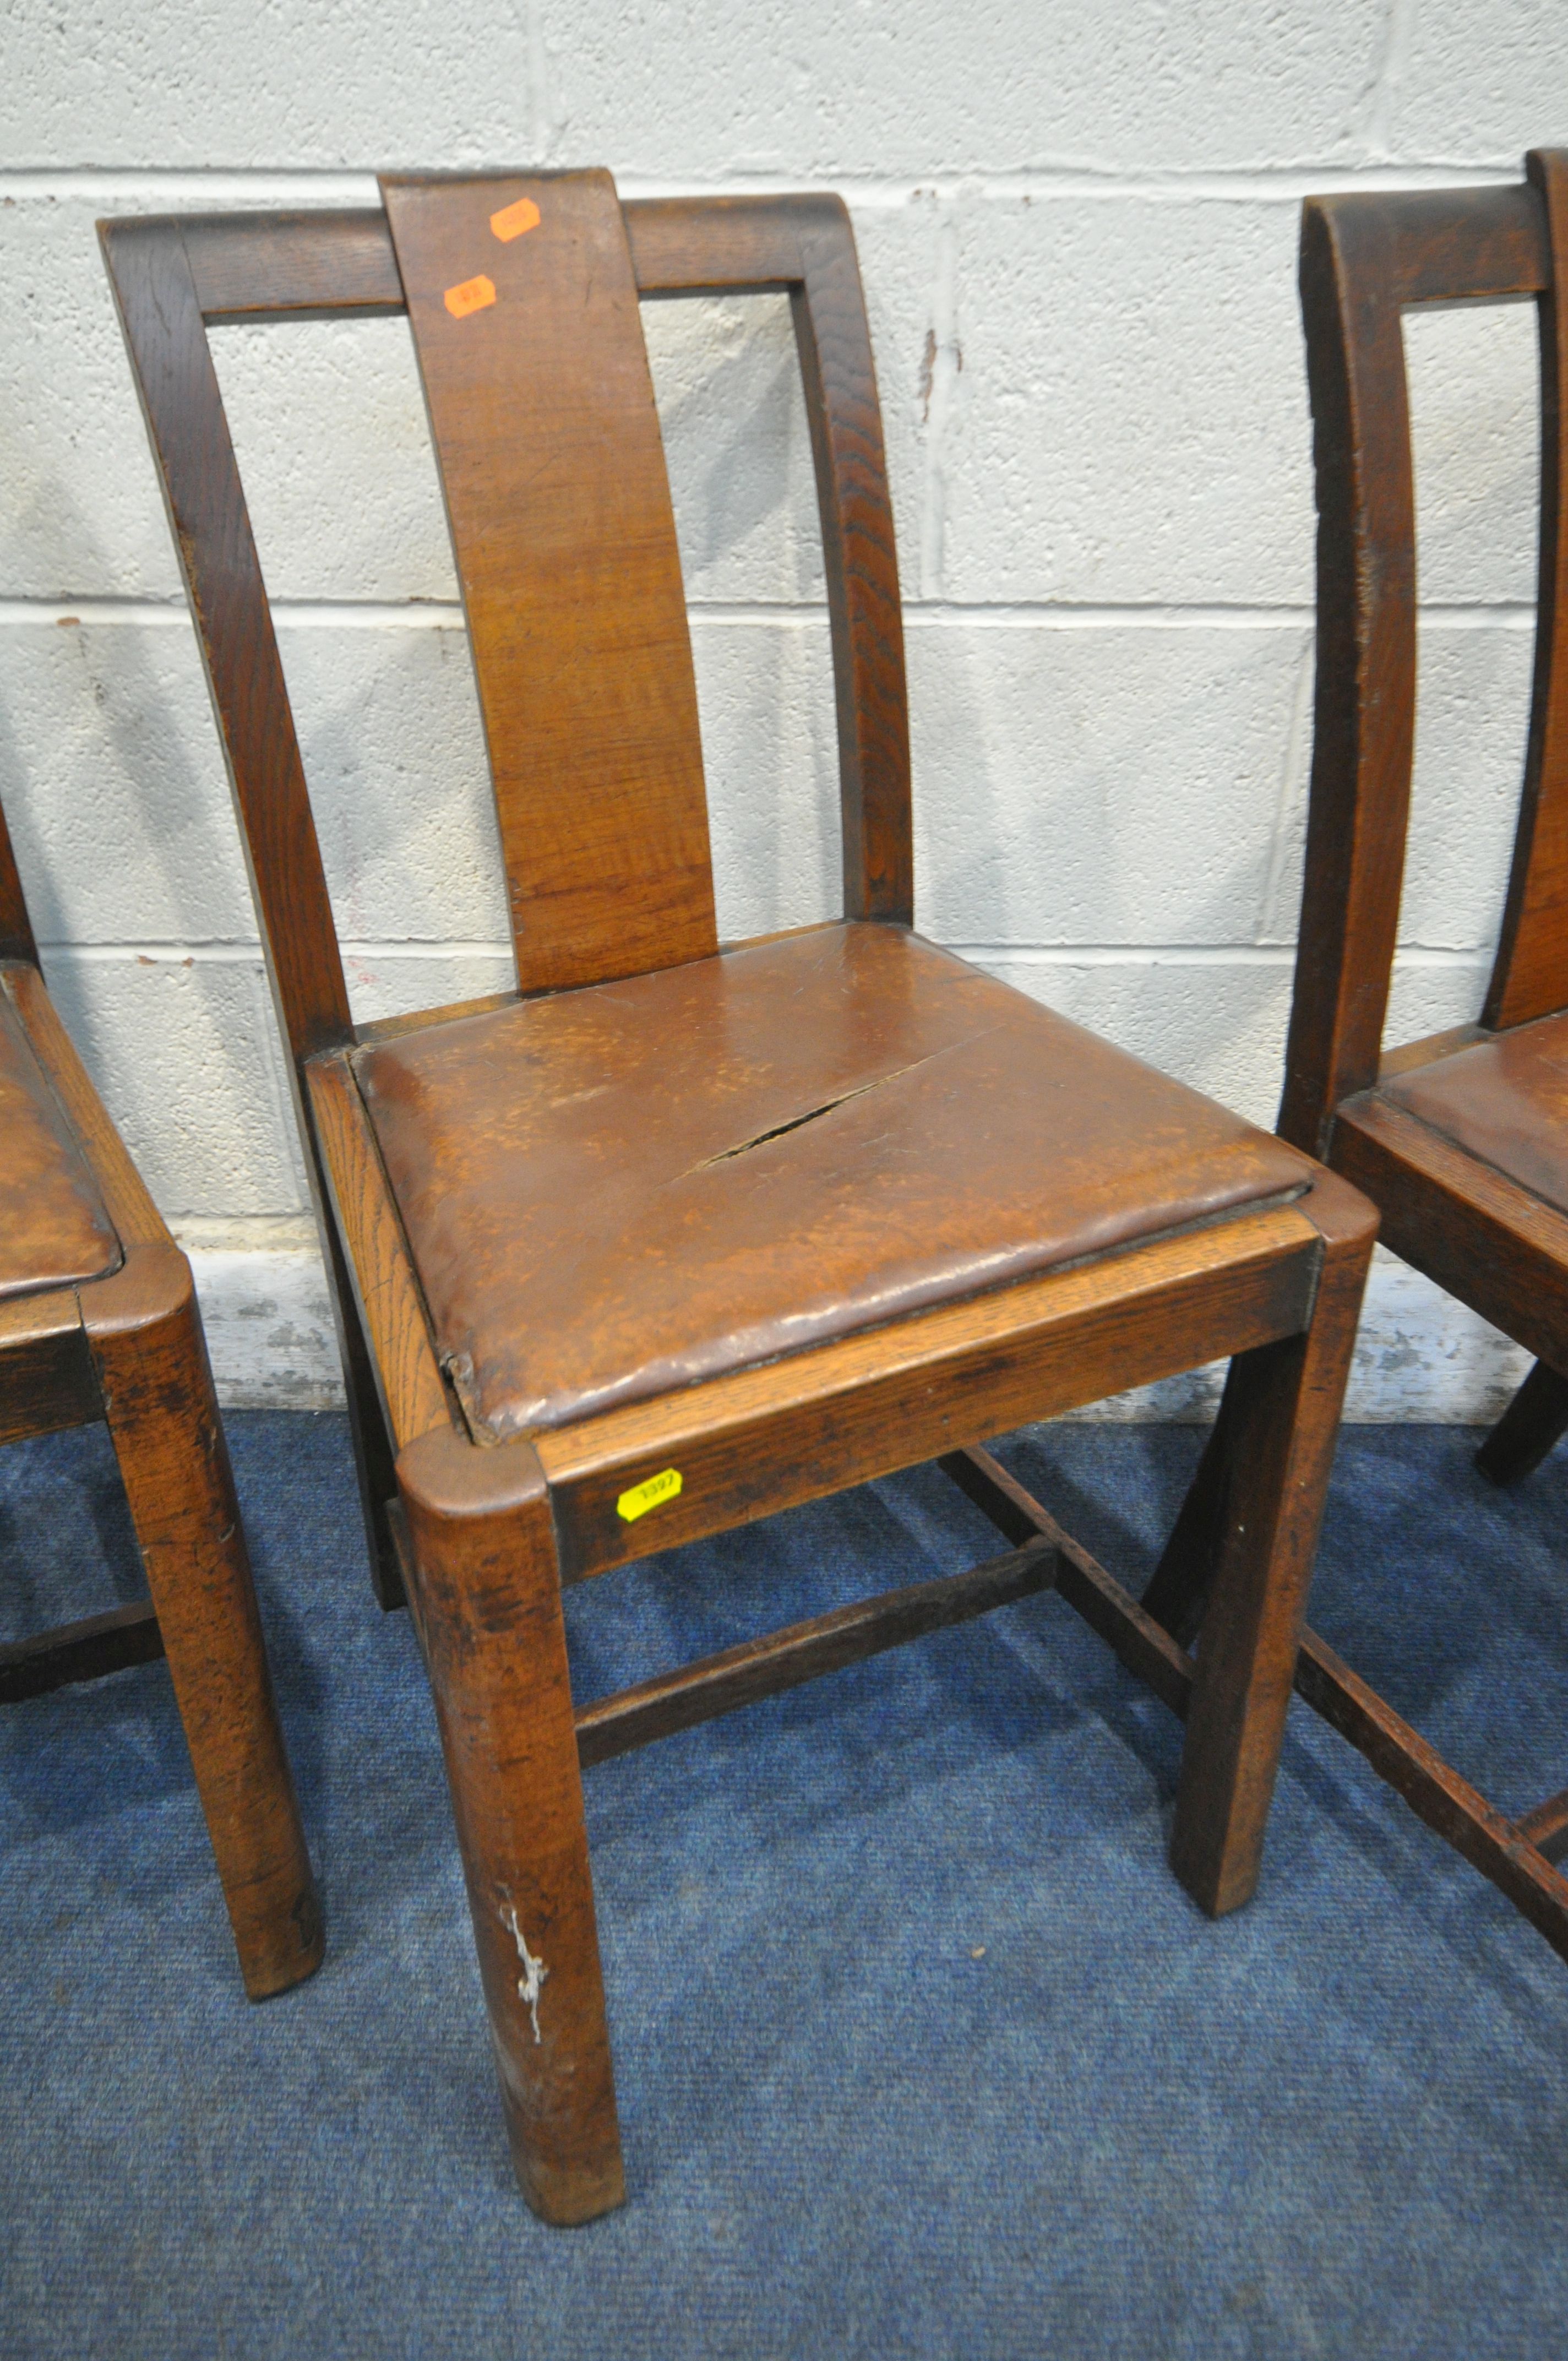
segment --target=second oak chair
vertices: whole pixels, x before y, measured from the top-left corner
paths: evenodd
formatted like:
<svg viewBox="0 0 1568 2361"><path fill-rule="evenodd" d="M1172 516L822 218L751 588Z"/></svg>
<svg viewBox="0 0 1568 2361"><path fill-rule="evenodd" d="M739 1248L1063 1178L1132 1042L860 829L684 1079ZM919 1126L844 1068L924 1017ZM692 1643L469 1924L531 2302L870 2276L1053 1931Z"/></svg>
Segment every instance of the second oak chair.
<svg viewBox="0 0 1568 2361"><path fill-rule="evenodd" d="M848 216L831 198L620 203L608 173L384 181L384 210L107 224L106 256L169 502L229 763L323 1211L379 1595L412 1608L434 1690L518 2176L533 2207L556 2223L591 2218L624 2196L579 1766L1054 1581L1189 1720L1172 1844L1176 1872L1207 1911L1234 1909L1255 1889L1330 1459L1376 1217L1355 1191L1305 1157L915 936L905 692L896 566L870 340ZM205 332L213 322L407 311L418 353L455 550L494 785L517 964L517 992L380 1026L353 1023L278 651ZM679 559L638 298L745 289L789 291L805 378L829 582L842 785L845 920L722 949L717 939L696 705ZM1020 1546L974 1574L898 1592L579 1709L570 1695L562 1585L936 1456ZM1231 1355L1224 1512L1182 1541L1213 1556L1212 1602L1197 1665L976 1447L985 1436Z"/></svg>
<svg viewBox="0 0 1568 2361"><path fill-rule="evenodd" d="M1568 1424L1568 154L1539 150L1516 186L1336 195L1305 203L1300 264L1319 507L1316 713L1301 922L1279 1131L1304 1150L1322 1156L1377 1202L1390 1248L1541 1357L1480 1457L1497 1481L1527 1473ZM1417 699L1416 501L1402 316L1410 308L1527 300L1537 304L1541 347L1541 498L1534 692L1513 861L1492 977L1479 1018L1384 1053L1409 815ZM1297 1685L1441 1835L1493 1881L1568 1960L1568 1879L1553 1865L1568 1850L1568 1789L1512 1819L1496 1809L1319 1638L1307 1634ZM1179 1633L1195 1619L1198 1587L1176 1583L1148 1600Z"/></svg>

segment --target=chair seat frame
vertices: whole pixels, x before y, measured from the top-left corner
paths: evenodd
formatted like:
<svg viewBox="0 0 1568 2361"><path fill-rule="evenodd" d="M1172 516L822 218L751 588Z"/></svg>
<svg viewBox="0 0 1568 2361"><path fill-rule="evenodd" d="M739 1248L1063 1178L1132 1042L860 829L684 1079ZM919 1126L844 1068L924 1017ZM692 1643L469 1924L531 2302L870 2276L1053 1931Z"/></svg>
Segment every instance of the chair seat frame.
<svg viewBox="0 0 1568 2361"><path fill-rule="evenodd" d="M350 1058L356 1046L516 996L356 1027L349 1016L291 719L204 332L212 324L267 317L393 316L406 308L396 246L380 211L104 224L106 257L176 533L244 826L334 1282L378 1596L411 1608L436 1702L518 2178L534 2210L554 2223L587 2220L624 2197L581 1794L582 1767L1013 1598L1055 1587L1188 1723L1171 1859L1190 1894L1214 1914L1245 1902L1255 1884L1332 1450L1376 1218L1362 1198L1325 1171L1302 1193L537 1435L479 1447L444 1371L424 1299ZM773 291L790 297L816 460L839 723L845 916L909 925L913 900L906 706L897 577L869 335L848 215L834 198L629 201L621 209L640 296ZM901 1589L581 1708L570 1694L561 1588L625 1562L934 1458L1012 1544L970 1573ZM986 1436L1223 1357L1234 1356L1213 1454L1223 1507L1199 1544L1213 1578L1204 1642L1196 1662L982 1450ZM617 1513L623 1494L676 1465L685 1479L650 1532Z"/></svg>

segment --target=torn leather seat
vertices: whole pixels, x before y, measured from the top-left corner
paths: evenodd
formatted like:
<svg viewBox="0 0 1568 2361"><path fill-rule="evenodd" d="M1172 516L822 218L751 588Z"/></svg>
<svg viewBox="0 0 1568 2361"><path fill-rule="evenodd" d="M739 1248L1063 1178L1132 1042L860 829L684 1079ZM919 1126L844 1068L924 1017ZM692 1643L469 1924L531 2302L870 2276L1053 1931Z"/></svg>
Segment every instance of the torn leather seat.
<svg viewBox="0 0 1568 2361"><path fill-rule="evenodd" d="M353 1060L429 1305L439 1349L479 1441L534 1431L754 1363L1307 1187L1313 1168L1285 1144L903 928L853 923L816 928L655 973L522 1003L358 1049Z"/></svg>

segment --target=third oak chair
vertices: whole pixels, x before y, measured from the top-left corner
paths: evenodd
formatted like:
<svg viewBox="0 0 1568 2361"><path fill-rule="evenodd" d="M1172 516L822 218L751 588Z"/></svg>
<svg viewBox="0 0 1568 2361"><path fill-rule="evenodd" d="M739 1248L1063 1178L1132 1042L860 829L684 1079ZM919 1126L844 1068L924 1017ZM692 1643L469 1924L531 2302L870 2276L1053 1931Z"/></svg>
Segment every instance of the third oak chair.
<svg viewBox="0 0 1568 2361"><path fill-rule="evenodd" d="M322 1915L275 1702L248 1559L189 1263L170 1235L57 1015L44 980L4 812L0 810L0 1126L4 1138L0 1213L0 1444L99 1421L107 1424L150 1598L0 1645L0 1703L16 1702L166 1656L247 1991L259 2001L312 1974L323 1957Z"/></svg>
<svg viewBox="0 0 1568 2361"><path fill-rule="evenodd" d="M105 248L210 675L318 1182L380 1596L412 1609L434 1691L517 2172L531 2203L553 2222L588 2219L624 2196L580 1768L1024 1592L1056 1586L1188 1721L1172 1858L1204 1909L1229 1911L1254 1891L1335 1428L1376 1216L1355 1191L1304 1157L915 935L902 617L872 352L849 219L830 197L621 203L605 172L386 181L378 210L113 223ZM278 652L205 333L211 323L356 313L409 316L444 486L488 742L516 959L514 993L385 1025L353 1023ZM844 919L727 948L717 941L704 777L681 572L639 298L787 290L804 375L825 545L841 741ZM587 1706L572 1699L561 1615L564 1584L937 1456L1014 1545L970 1575L893 1593ZM1227 1512L1212 1534L1213 1606L1196 1663L979 1447L985 1436L1225 1356L1235 1356Z"/></svg>
<svg viewBox="0 0 1568 2361"><path fill-rule="evenodd" d="M1482 1466L1500 1480L1534 1466L1568 1419L1568 154L1536 151L1516 186L1310 199L1304 209L1300 265L1319 506L1316 717L1302 914L1279 1132L1305 1151L1324 1158L1377 1202L1388 1246L1541 1357L1537 1368L1482 1452ZM1416 535L1409 411L1400 316L1408 307L1527 299L1538 303L1541 363L1540 565L1534 688L1519 821L1494 970L1480 1018L1383 1054L1409 810L1416 695ZM1297 1685L1442 1836L1486 1874L1568 1959L1568 1882L1552 1864L1568 1847L1568 1791L1511 1822L1453 1770L1314 1633L1305 1634ZM1146 1599L1181 1634L1199 1621L1201 1577L1189 1570Z"/></svg>

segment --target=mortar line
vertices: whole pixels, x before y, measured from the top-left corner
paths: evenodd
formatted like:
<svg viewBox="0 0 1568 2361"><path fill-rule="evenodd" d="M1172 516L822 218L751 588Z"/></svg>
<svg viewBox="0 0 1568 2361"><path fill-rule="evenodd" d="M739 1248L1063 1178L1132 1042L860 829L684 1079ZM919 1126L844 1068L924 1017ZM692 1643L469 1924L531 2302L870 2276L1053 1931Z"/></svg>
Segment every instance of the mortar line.
<svg viewBox="0 0 1568 2361"><path fill-rule="evenodd" d="M1149 965L1178 964L1276 968L1294 962L1294 944L1218 943L977 942L937 933L931 938L965 958L1055 965ZM151 965L262 965L260 940L247 938L164 939L153 937L122 940L41 939L42 953L93 963L142 962ZM503 941L418 938L397 939L343 939L339 950L347 960L511 960L511 945ZM1401 944L1397 961L1411 967L1473 968L1490 961L1491 947L1418 945Z"/></svg>
<svg viewBox="0 0 1568 2361"><path fill-rule="evenodd" d="M889 176L846 171L765 172L732 170L677 177L618 172L617 186L625 197L830 192L869 210L930 198L997 202L1043 199L1137 200L1158 203L1257 201L1293 203L1309 194L1517 183L1518 161L1397 163L1377 158L1358 165L1332 162L1141 172L1074 161L996 171L981 166L964 171ZM151 167L130 165L11 167L0 172L0 197L42 200L83 196L246 204L289 203L302 196L325 205L374 207L379 202L375 172L332 166ZM466 170L517 170L517 158L499 156L488 162L468 162Z"/></svg>
<svg viewBox="0 0 1568 2361"><path fill-rule="evenodd" d="M1125 601L1076 602L1067 600L966 601L913 598L903 607L905 625L916 630L960 625L968 628L1292 630L1312 627L1315 609L1306 602ZM270 610L279 626L327 630L464 630L462 609L456 600L424 598L406 600L273 600ZM58 626L189 628L189 610L182 598L0 598L0 629ZM733 601L689 600L687 613L694 627L820 625L828 619L825 601ZM1537 614L1533 601L1421 601L1418 612L1427 627L1460 629L1533 629Z"/></svg>

